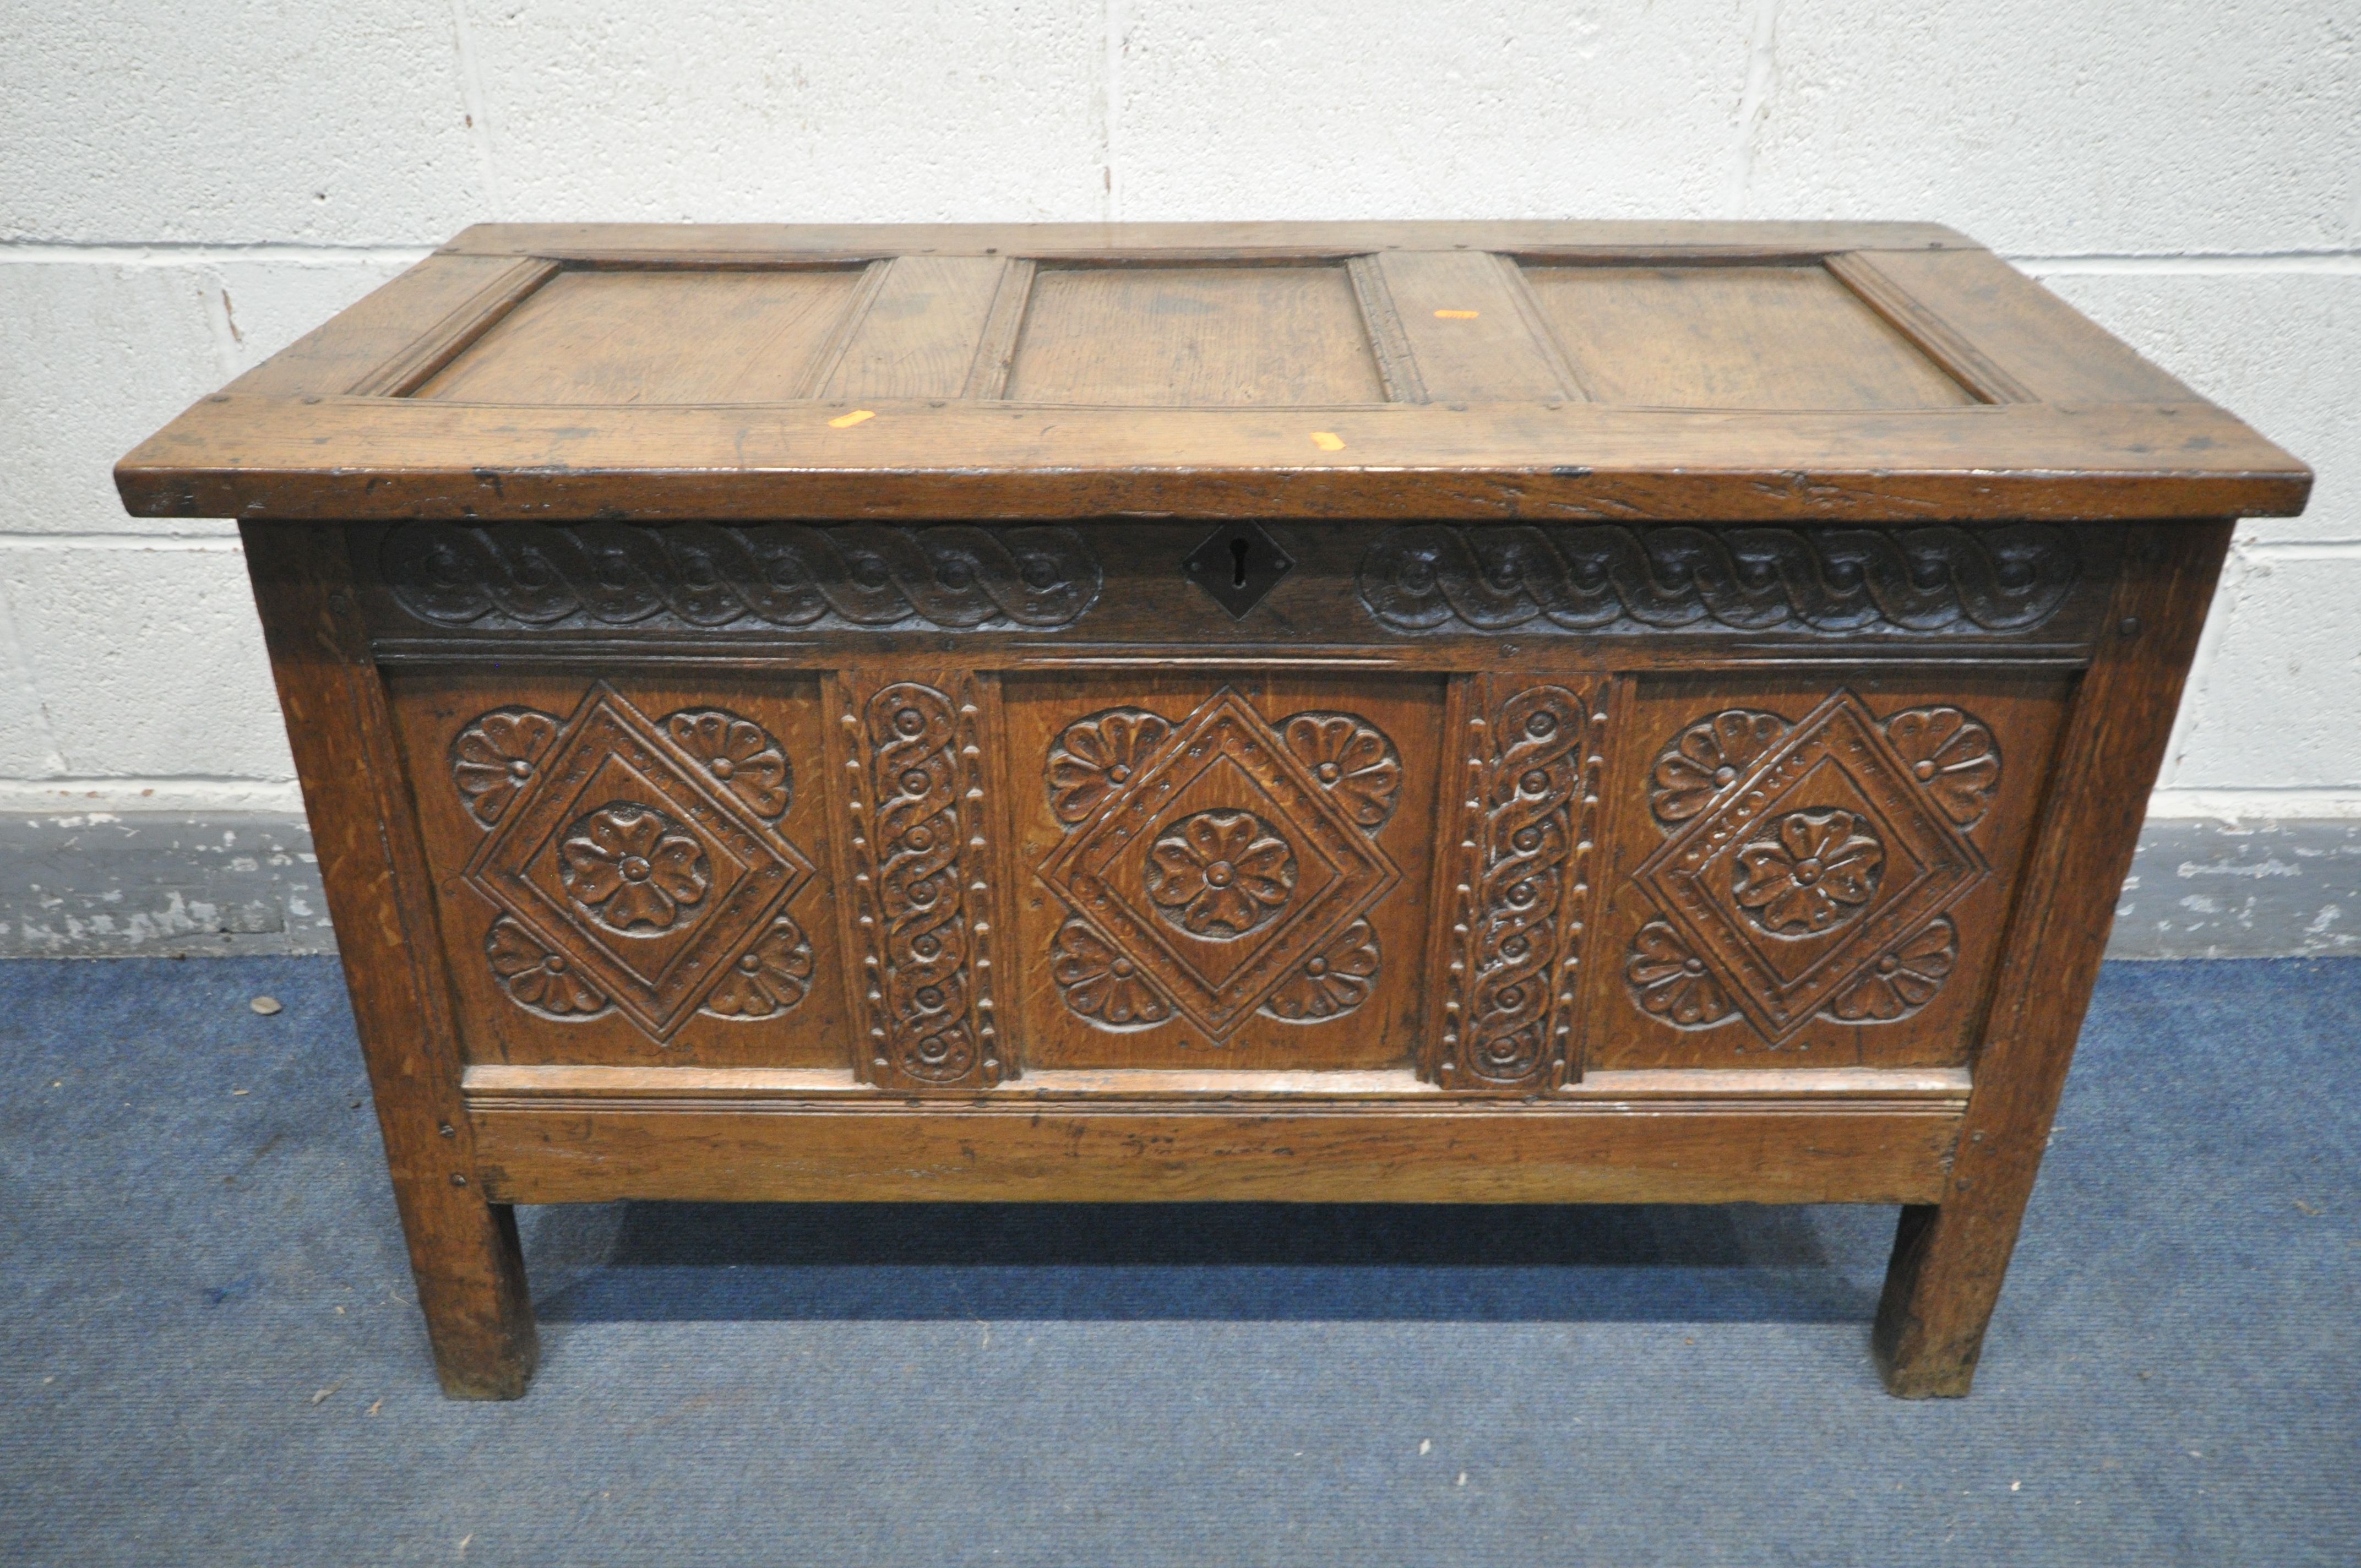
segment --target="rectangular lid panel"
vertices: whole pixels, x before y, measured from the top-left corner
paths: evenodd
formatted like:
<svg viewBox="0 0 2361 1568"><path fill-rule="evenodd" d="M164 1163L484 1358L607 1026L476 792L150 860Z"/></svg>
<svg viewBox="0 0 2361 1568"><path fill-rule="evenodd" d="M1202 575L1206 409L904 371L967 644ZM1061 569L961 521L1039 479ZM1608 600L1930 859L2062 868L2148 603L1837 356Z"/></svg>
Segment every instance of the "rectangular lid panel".
<svg viewBox="0 0 2361 1568"><path fill-rule="evenodd" d="M125 501L139 515L275 518L1096 518L1120 514L1601 521L1940 521L2283 515L2301 508L2309 472L1971 242L1927 225L1478 224L810 227L572 225L479 228L180 417L116 467Z"/></svg>
<svg viewBox="0 0 2361 1568"><path fill-rule="evenodd" d="M1626 406L1700 409L1910 409L1956 407L1978 400L1821 266L1809 264L1688 267L1527 266L1524 275L1584 393L1595 401Z"/></svg>
<svg viewBox="0 0 2361 1568"><path fill-rule="evenodd" d="M489 403L606 405L767 402L808 397L816 367L838 335L864 274L858 269L768 270L591 270L561 272L518 304L412 395L419 398Z"/></svg>
<svg viewBox="0 0 2361 1568"><path fill-rule="evenodd" d="M1041 269L1037 275L1003 396L1011 401L1178 407L1380 403L1387 397L1348 270L1342 265L1173 267Z"/></svg>

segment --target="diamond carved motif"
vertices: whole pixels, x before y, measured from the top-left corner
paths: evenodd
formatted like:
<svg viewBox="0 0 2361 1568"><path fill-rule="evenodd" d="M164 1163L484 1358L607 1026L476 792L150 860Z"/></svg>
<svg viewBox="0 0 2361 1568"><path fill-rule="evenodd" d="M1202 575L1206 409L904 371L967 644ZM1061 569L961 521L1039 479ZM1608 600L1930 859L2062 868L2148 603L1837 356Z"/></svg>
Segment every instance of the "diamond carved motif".
<svg viewBox="0 0 2361 1568"><path fill-rule="evenodd" d="M1635 954L1631 977L1644 1007L1689 1027L1714 1021L1726 999L1770 1039L1784 1039L1827 1007L1847 1019L1899 1015L1901 1002L1855 1000L1875 988L1882 962L1921 989L1900 958L1934 940L1936 918L1992 873L1987 861L1939 795L1925 787L1933 770L1905 756L1857 696L1840 689L1775 741L1767 724L1746 730L1747 744L1711 758L1694 797L1663 788L1686 782L1660 775L1659 817L1675 831L1633 877L1666 916L1652 948ZM1922 988L1929 992L1949 960L1945 955ZM1919 967L1934 963L1937 941Z"/></svg>
<svg viewBox="0 0 2361 1568"><path fill-rule="evenodd" d="M1343 795L1305 757L1233 689L1225 686L1165 735L1156 716L1121 711L1078 723L1051 760L1049 785L1060 816L1078 822L1038 872L1077 917L1059 936L1058 958L1070 1004L1102 1026L1143 1027L1161 1020L1163 1000L1214 1039L1224 1039L1259 1008L1290 1022L1312 1022L1357 1006L1377 964L1374 940L1360 919L1401 877L1363 822L1391 810L1372 786ZM1121 757L1083 780L1073 741L1084 751ZM1097 738L1120 718L1121 748ZM1369 764L1391 751L1379 736Z"/></svg>
<svg viewBox="0 0 2361 1568"><path fill-rule="evenodd" d="M570 979L566 994L602 995L653 1037L664 1040L751 959L750 975L786 962L761 946L795 892L814 874L814 865L760 815L769 800L724 780L696 748L672 739L602 682L542 748L463 876L520 929L494 949L522 966L535 944Z"/></svg>

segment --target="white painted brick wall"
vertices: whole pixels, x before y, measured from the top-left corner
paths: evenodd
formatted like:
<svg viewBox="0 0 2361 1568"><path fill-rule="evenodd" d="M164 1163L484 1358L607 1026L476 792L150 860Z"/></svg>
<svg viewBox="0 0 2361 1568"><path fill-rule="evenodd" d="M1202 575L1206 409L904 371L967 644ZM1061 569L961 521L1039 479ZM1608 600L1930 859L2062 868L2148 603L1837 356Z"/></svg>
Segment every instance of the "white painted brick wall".
<svg viewBox="0 0 2361 1568"><path fill-rule="evenodd" d="M2349 0L2231 0L2127 6L2017 0L1897 7L1867 0L1299 1L1267 7L1191 0L829 5L691 0L325 0L314 5L191 0L178 6L17 8L0 62L0 809L293 806L296 794L231 532L225 524L139 522L121 515L108 477L113 459L191 400L364 293L464 225L484 219L895 220L1419 216L1709 216L1931 218L1972 233L2320 469L2311 515L2244 530L2155 808L2160 814L2361 815L2361 10Z"/></svg>

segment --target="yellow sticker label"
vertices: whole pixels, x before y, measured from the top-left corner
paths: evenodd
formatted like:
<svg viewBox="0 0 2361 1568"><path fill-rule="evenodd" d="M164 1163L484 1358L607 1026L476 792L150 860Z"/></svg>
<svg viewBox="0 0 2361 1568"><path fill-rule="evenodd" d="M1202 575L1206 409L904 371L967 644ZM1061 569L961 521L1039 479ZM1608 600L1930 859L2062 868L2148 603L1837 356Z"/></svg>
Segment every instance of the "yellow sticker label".
<svg viewBox="0 0 2361 1568"><path fill-rule="evenodd" d="M1317 447L1324 451L1334 452L1345 449L1345 444L1342 438L1334 433L1321 431L1312 433L1311 439Z"/></svg>
<svg viewBox="0 0 2361 1568"><path fill-rule="evenodd" d="M1449 320L1466 320L1478 319L1480 313L1475 310L1438 309L1433 312L1435 318Z"/></svg>
<svg viewBox="0 0 2361 1568"><path fill-rule="evenodd" d="M827 422L831 428L844 429L859 424L875 417L874 411L856 410Z"/></svg>

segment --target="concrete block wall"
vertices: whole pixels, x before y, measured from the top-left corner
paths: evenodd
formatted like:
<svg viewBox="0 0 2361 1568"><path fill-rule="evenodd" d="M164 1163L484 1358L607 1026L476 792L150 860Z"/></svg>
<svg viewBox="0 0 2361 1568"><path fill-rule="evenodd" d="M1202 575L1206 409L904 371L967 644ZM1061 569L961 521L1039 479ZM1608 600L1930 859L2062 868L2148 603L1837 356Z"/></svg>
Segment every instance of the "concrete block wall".
<svg viewBox="0 0 2361 1568"><path fill-rule="evenodd" d="M2361 12L2347 0L2225 0L2128 7L2023 0L1897 7L1858 0L1298 0L1270 7L1206 0L939 0L851 7L740 0L191 0L180 6L23 9L0 56L0 811L48 817L300 811L233 533L226 524L139 522L121 515L108 477L113 459L181 407L479 219L888 220L1460 216L1712 216L1934 219L1965 229L2315 465L2321 479L2309 516L2243 529L2152 815L2254 830L2361 817Z"/></svg>

